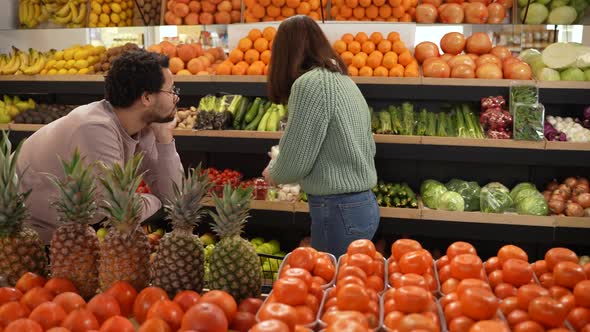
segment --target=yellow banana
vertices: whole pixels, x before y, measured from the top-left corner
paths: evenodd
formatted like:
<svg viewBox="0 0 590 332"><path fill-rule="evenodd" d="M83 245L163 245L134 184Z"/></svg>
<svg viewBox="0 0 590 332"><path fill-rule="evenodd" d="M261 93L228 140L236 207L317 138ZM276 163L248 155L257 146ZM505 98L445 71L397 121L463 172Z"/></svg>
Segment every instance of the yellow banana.
<svg viewBox="0 0 590 332"><path fill-rule="evenodd" d="M41 17L42 14L41 7L39 4L34 4L34 14L35 16L33 17L37 18Z"/></svg>
<svg viewBox="0 0 590 332"><path fill-rule="evenodd" d="M75 15L73 19L73 23L79 24L84 22L86 18L87 14L87 5L86 3L82 3L80 6L79 11L77 16Z"/></svg>
<svg viewBox="0 0 590 332"><path fill-rule="evenodd" d="M25 20L26 14L25 12L27 8L26 3L25 1L21 1L20 0L18 9L19 11L19 22L21 25L25 25Z"/></svg>
<svg viewBox="0 0 590 332"><path fill-rule="evenodd" d="M67 3L54 13L54 15L60 17L67 17L71 10L71 8L69 5L69 3Z"/></svg>
<svg viewBox="0 0 590 332"><path fill-rule="evenodd" d="M7 65L2 72L3 75L10 75L15 74L18 70L20 66L20 59L18 55L14 54L11 60Z"/></svg>
<svg viewBox="0 0 590 332"><path fill-rule="evenodd" d="M57 24L65 25L72 21L72 13L70 10L69 13L66 17L54 16L52 19L53 22Z"/></svg>
<svg viewBox="0 0 590 332"><path fill-rule="evenodd" d="M47 4L46 4L42 7L45 8L48 12L48 14L52 14L59 10L60 7L59 4L55 3L49 3Z"/></svg>
<svg viewBox="0 0 590 332"><path fill-rule="evenodd" d="M37 61L31 66L30 66L22 72L26 75L32 75L39 74L44 67L46 62L45 58L43 57L39 57Z"/></svg>
<svg viewBox="0 0 590 332"><path fill-rule="evenodd" d="M19 50L17 50L17 53L19 57L20 61L19 67L18 70L23 71L29 64L29 54L26 53Z"/></svg>

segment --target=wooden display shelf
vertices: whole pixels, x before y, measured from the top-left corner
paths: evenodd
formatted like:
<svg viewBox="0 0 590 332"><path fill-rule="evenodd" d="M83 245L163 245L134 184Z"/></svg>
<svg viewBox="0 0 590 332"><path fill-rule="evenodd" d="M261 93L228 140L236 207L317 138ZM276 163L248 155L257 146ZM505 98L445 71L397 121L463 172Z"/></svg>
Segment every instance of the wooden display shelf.
<svg viewBox="0 0 590 332"><path fill-rule="evenodd" d="M546 147L544 147L548 150L558 150L579 151L590 151L590 143L567 142L555 141L547 141L546 143Z"/></svg>
<svg viewBox="0 0 590 332"><path fill-rule="evenodd" d="M539 150L545 149L545 141L520 141L509 139L485 139L470 138L448 137L423 136L421 140L421 144L436 145L459 146L494 148L528 149Z"/></svg>
<svg viewBox="0 0 590 332"><path fill-rule="evenodd" d="M585 228L590 229L590 217L571 217L559 216L555 216L556 224L557 227L566 228Z"/></svg>
<svg viewBox="0 0 590 332"><path fill-rule="evenodd" d="M426 220L433 220L459 222L480 223L490 224L511 225L542 227L555 227L555 218L551 216L536 216L520 215L513 213L495 214L497 213L469 212L443 211L425 208L421 210L422 215L421 219Z"/></svg>
<svg viewBox="0 0 590 332"><path fill-rule="evenodd" d="M393 135L377 134L373 135L375 143L392 144L421 144L422 137L420 136Z"/></svg>
<svg viewBox="0 0 590 332"><path fill-rule="evenodd" d="M421 214L419 209L403 208L396 208L380 207L380 216L383 218L411 219L420 220ZM294 212L309 213L309 208L308 203L302 202L294 202Z"/></svg>

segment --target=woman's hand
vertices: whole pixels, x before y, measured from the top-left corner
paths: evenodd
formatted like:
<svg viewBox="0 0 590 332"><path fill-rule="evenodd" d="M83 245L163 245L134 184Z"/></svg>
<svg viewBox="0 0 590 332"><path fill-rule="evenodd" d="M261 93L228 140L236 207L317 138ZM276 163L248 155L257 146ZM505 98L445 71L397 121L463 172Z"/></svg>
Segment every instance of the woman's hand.
<svg viewBox="0 0 590 332"><path fill-rule="evenodd" d="M269 186L275 186L276 184L270 176L270 165L268 165L264 170L262 174L265 180Z"/></svg>

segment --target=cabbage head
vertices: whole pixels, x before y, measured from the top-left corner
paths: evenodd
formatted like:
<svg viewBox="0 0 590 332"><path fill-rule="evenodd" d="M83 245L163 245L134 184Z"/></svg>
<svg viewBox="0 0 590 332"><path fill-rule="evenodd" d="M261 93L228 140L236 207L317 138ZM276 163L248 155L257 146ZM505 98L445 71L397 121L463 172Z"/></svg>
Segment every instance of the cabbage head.
<svg viewBox="0 0 590 332"><path fill-rule="evenodd" d="M518 197L519 192L525 189L533 189L536 191L537 191L536 186L533 184L529 182L518 183L510 192L510 195L513 200L516 200L517 195Z"/></svg>
<svg viewBox="0 0 590 332"><path fill-rule="evenodd" d="M459 193L452 191L447 191L441 195L439 200L438 207L439 210L454 211L464 211L464 201L463 197Z"/></svg>
<svg viewBox="0 0 590 332"><path fill-rule="evenodd" d="M548 205L543 196L543 195L538 192L534 195L527 196L520 200L516 206L518 214L529 215L542 216L546 216L549 214L549 210Z"/></svg>
<svg viewBox="0 0 590 332"><path fill-rule="evenodd" d="M480 207L480 195L481 189L478 183L474 181L469 182L458 179L452 179L445 185L448 190L459 193L463 197L464 201L464 211L479 211Z"/></svg>
<svg viewBox="0 0 590 332"><path fill-rule="evenodd" d="M481 189L480 200L480 207L482 212L489 213L503 213L510 209L513 205L513 201L509 194L509 190L505 186L500 183L496 182L492 182L485 186Z"/></svg>
<svg viewBox="0 0 590 332"><path fill-rule="evenodd" d="M440 197L447 191L446 187L440 182L436 181L436 183L432 182L425 186L424 185L424 190L421 194L424 204L429 208L433 209L437 209L438 207Z"/></svg>

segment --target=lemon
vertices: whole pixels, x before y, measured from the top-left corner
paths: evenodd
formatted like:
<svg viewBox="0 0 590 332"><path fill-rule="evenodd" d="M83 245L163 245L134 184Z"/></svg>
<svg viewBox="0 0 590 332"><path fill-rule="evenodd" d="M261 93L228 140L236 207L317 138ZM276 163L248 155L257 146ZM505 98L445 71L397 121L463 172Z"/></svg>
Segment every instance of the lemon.
<svg viewBox="0 0 590 332"><path fill-rule="evenodd" d="M125 12L126 12L127 15L130 19L133 15L133 13L132 9L128 8Z"/></svg>
<svg viewBox="0 0 590 332"><path fill-rule="evenodd" d="M116 13L112 13L110 16L111 22L115 24L119 23L121 21L119 15Z"/></svg>
<svg viewBox="0 0 590 332"><path fill-rule="evenodd" d="M75 50L71 49L67 49L69 50L64 51L63 59L68 60L69 60L73 59Z"/></svg>
<svg viewBox="0 0 590 332"><path fill-rule="evenodd" d="M87 60L90 65L92 65L98 62L99 60L98 56L90 55L92 56L89 56Z"/></svg>
<svg viewBox="0 0 590 332"><path fill-rule="evenodd" d="M80 69L85 68L89 66L89 64L87 60L77 60L74 65L75 68Z"/></svg>
<svg viewBox="0 0 590 332"><path fill-rule="evenodd" d="M120 13L122 9L120 5L116 3L112 3L110 6L111 9L113 13Z"/></svg>
<svg viewBox="0 0 590 332"><path fill-rule="evenodd" d="M128 26L125 21L122 21L118 23L117 26L120 27L124 27Z"/></svg>
<svg viewBox="0 0 590 332"><path fill-rule="evenodd" d="M105 24L101 22L100 21L97 25L97 27L102 28L102 27L106 27L106 24Z"/></svg>
<svg viewBox="0 0 590 332"><path fill-rule="evenodd" d="M58 60L58 61L63 59L64 55L64 52L62 51L58 51L53 55L53 59Z"/></svg>
<svg viewBox="0 0 590 332"><path fill-rule="evenodd" d="M124 11L119 14L121 20L126 20L127 16L126 11L125 13Z"/></svg>
<svg viewBox="0 0 590 332"><path fill-rule="evenodd" d="M82 75L88 74L89 71L88 68L83 68L79 70L78 70L77 74Z"/></svg>
<svg viewBox="0 0 590 332"><path fill-rule="evenodd" d="M42 71L41 69L40 75L46 75L48 71L47 69L43 69Z"/></svg>
<svg viewBox="0 0 590 332"><path fill-rule="evenodd" d="M49 69L47 70L54 68L57 62L55 59L51 59L53 60L50 60L46 63L45 68L45 69Z"/></svg>
<svg viewBox="0 0 590 332"><path fill-rule="evenodd" d="M59 72L55 69L50 69L47 74L50 75L55 75Z"/></svg>
<svg viewBox="0 0 590 332"><path fill-rule="evenodd" d="M111 9L109 5L107 4L103 4L102 7L102 12L106 14L110 14L111 13Z"/></svg>
<svg viewBox="0 0 590 332"><path fill-rule="evenodd" d="M127 3L123 1L123 2L120 3L120 6L122 10L126 10L128 8Z"/></svg>
<svg viewBox="0 0 590 332"><path fill-rule="evenodd" d="M68 60L66 61L65 68L69 69L73 68L76 62L76 60L71 59L73 60Z"/></svg>
<svg viewBox="0 0 590 332"><path fill-rule="evenodd" d="M104 46L97 46L96 49L98 50L98 54L103 53L107 52L106 51L106 47Z"/></svg>
<svg viewBox="0 0 590 332"><path fill-rule="evenodd" d="M64 68L60 69L57 73L59 75L64 75L68 73L68 70Z"/></svg>
<svg viewBox="0 0 590 332"><path fill-rule="evenodd" d="M102 12L102 6L97 2L93 2L92 1L91 6L92 13L99 14Z"/></svg>
<svg viewBox="0 0 590 332"><path fill-rule="evenodd" d="M94 66L90 66L86 69L88 69L88 74L93 74L95 73Z"/></svg>
<svg viewBox="0 0 590 332"><path fill-rule="evenodd" d="M64 68L66 63L66 61L64 60L59 60L59 62L58 60L54 66L55 69L60 70Z"/></svg>
<svg viewBox="0 0 590 332"><path fill-rule="evenodd" d="M97 26L97 24L95 23L89 23L88 26L90 28L96 28Z"/></svg>
<svg viewBox="0 0 590 332"><path fill-rule="evenodd" d="M103 0L94 0L96 3L101 4L103 3Z"/></svg>
<svg viewBox="0 0 590 332"><path fill-rule="evenodd" d="M133 0L129 0L125 1L127 2L127 7L129 8L133 8Z"/></svg>
<svg viewBox="0 0 590 332"><path fill-rule="evenodd" d="M88 50L80 50L75 52L74 57L75 60L86 59L89 57L90 53Z"/></svg>
<svg viewBox="0 0 590 332"><path fill-rule="evenodd" d="M116 27L117 25L111 22L112 23L110 23L106 26L111 27Z"/></svg>
<svg viewBox="0 0 590 332"><path fill-rule="evenodd" d="M89 24L94 24L98 23L98 16L100 13L91 12L89 16Z"/></svg>
<svg viewBox="0 0 590 332"><path fill-rule="evenodd" d="M127 26L132 26L132 19L130 18L129 17L126 21Z"/></svg>
<svg viewBox="0 0 590 332"><path fill-rule="evenodd" d="M102 26L105 26L110 23L110 20L109 15L108 15L104 13L100 15L100 23L104 25ZM100 24L99 25L100 27Z"/></svg>
<svg viewBox="0 0 590 332"><path fill-rule="evenodd" d="M74 75L78 73L78 70L75 68L71 68L68 70L68 74Z"/></svg>

